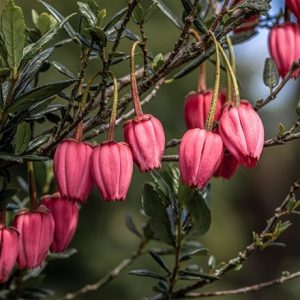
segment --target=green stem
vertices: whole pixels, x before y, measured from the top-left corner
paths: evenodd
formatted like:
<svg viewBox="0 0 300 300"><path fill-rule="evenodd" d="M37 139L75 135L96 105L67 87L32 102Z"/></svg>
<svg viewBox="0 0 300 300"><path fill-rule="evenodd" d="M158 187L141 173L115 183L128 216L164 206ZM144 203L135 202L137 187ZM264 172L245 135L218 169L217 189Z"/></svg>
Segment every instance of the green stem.
<svg viewBox="0 0 300 300"><path fill-rule="evenodd" d="M216 68L214 86L213 92L213 96L208 114L205 127L207 131L212 131L215 112L218 98L219 94L220 80L221 71L220 73L220 56L218 44L214 34L210 32L212 38L215 45L216 53Z"/></svg>
<svg viewBox="0 0 300 300"><path fill-rule="evenodd" d="M115 126L117 114L118 102L118 85L116 77L112 74L114 73L110 73L111 76L113 80L114 90L113 99L113 103L111 115L108 132L108 139L109 141L113 141L114 139Z"/></svg>
<svg viewBox="0 0 300 300"><path fill-rule="evenodd" d="M27 165L28 171L28 176L30 199L30 209L31 211L35 210L38 206L38 199L37 195L35 179L33 163L32 161L28 161Z"/></svg>
<svg viewBox="0 0 300 300"><path fill-rule="evenodd" d="M236 63L235 58L234 51L231 39L228 34L226 37L226 40L228 47L230 62L234 72L235 75L236 73ZM227 102L230 102L232 99L232 81L228 69L226 69L227 85Z"/></svg>
<svg viewBox="0 0 300 300"><path fill-rule="evenodd" d="M131 90L134 107L135 112L137 116L143 114L140 102L138 91L137 82L135 74L135 51L137 46L140 45L140 42L138 41L134 43L131 50L130 61L130 68L131 86Z"/></svg>

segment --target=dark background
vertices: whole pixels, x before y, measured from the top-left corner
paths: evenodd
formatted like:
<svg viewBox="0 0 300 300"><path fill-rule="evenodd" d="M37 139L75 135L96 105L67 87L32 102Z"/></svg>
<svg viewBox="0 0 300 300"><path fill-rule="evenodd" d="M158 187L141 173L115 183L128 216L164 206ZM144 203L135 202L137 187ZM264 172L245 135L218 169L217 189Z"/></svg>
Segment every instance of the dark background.
<svg viewBox="0 0 300 300"><path fill-rule="evenodd" d="M296 156L299 152L299 141L294 141L285 145L265 149L259 165L252 170L240 168L230 181L212 179L212 229L200 240L220 262L236 256L239 251L252 241L252 231L259 232L265 225L265 220L270 217L286 195L292 182L299 176L299 162ZM76 290L87 283L92 283L103 277L106 273L134 251L138 241L127 229L124 223L124 213L131 212L138 223L144 222L139 213L142 187L144 182L151 179L149 174L140 174L136 168L128 197L123 203L104 203L95 189L91 195L86 206L81 209L79 227L71 246L78 249L78 253L68 260L51 263L48 267L42 286L56 289L58 296ZM280 238L280 242L286 243L287 247L271 247L262 252L258 252L245 264L240 272L231 272L222 280L207 288L213 290L235 288L278 277L283 270L297 271L300 267L299 218L293 217L291 221L294 225ZM251 103L268 95L268 89L263 85L262 76L264 59L268 56L266 30L261 30L256 37L241 45L235 47L237 58L237 73L240 84L242 98L249 99ZM164 124L167 140L181 136L185 130L182 108L185 96L188 92L196 88L198 72L197 70L182 79L162 87L154 101L145 107L145 111L156 115ZM151 295L153 283L151 279L132 277L126 273L130 269L147 267L156 271L156 267L148 257L142 257L113 282L100 291L82 296L78 299L117 299L132 300ZM295 111L296 104L299 98L299 80L289 82L278 98L260 111L265 127L266 139L277 136L279 121L289 128L297 118ZM157 10L150 21L146 24L146 32L149 38L149 47L154 54L171 50L178 36L179 32L168 19ZM299 281L295 280L284 285L250 295L223 297L224 300L299 299ZM52 58L63 63L75 73L79 70L79 46L70 45L57 50ZM47 1L66 16L77 10L76 1L51 0ZM107 8L108 19L118 10L127 5L123 0L99 1L99 6ZM30 19L31 9L35 8L40 14L45 9L35 1L16 1L23 8L27 17L27 25L32 26ZM62 76L53 69L41 78L41 82L54 81ZM128 73L129 65L128 61L113 69L118 76ZM180 17L181 9L180 1L165 1ZM214 68L208 64L208 85L212 86L213 82ZM119 50L128 51L131 42L123 40ZM92 62L89 74L94 73L101 65L97 62ZM272 1L274 14L283 1ZM71 19L74 27L78 26L78 16ZM138 27L131 25L132 30L138 33ZM118 130L118 136L122 138L121 126ZM167 153L175 153L178 149L170 149ZM103 140L106 136L100 136L95 142ZM0 0L0 9L5 1ZM150 1L143 1L147 6ZM67 35L64 31L60 37Z"/></svg>

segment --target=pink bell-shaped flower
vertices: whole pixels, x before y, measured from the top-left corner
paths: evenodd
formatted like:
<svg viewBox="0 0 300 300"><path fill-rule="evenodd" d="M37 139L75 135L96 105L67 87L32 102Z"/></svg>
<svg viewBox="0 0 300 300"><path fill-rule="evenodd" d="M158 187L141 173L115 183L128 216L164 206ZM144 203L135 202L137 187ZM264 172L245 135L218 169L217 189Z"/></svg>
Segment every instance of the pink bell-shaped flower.
<svg viewBox="0 0 300 300"><path fill-rule="evenodd" d="M223 143L221 137L216 133L202 129L195 128L187 131L182 138L179 150L179 165L182 181L183 183L188 185L191 187L195 187L203 189L207 184L220 165L223 155Z"/></svg>
<svg viewBox="0 0 300 300"><path fill-rule="evenodd" d="M269 40L269 50L272 57L276 64L280 76L284 77L288 73L292 66L294 62L300 59L300 26L296 24L290 23L284 23L286 24L276 26L270 31ZM293 73L292 77L297 78L300 72L300 70L298 70Z"/></svg>
<svg viewBox="0 0 300 300"><path fill-rule="evenodd" d="M239 106L232 106L230 105L225 108L219 123L219 131L225 146L232 155L237 159L240 164L250 168L255 166L260 157L264 144L264 128L261 119L248 102L244 100L240 104Z"/></svg>
<svg viewBox="0 0 300 300"><path fill-rule="evenodd" d="M0 244L1 248L0 253L0 283L3 283L7 281L13 269L17 259L19 246L19 235L16 229L12 227L7 227L2 224L0 224Z"/></svg>
<svg viewBox="0 0 300 300"><path fill-rule="evenodd" d="M185 101L184 110L186 125L188 129L197 128L204 129L210 106L213 95L213 90L205 90L207 91L193 92L188 94ZM225 93L220 92L217 103L214 117L214 121L218 121L221 115L223 104L225 103L226 97Z"/></svg>
<svg viewBox="0 0 300 300"><path fill-rule="evenodd" d="M233 175L237 169L239 165L239 163L234 156L233 156L229 153L225 153L219 167L214 175L214 177L222 177L225 179L230 179Z"/></svg>
<svg viewBox="0 0 300 300"><path fill-rule="evenodd" d="M39 208L33 211L24 211L17 214L14 219L14 227L16 227L20 234L19 239L19 251L17 261L19 269L30 269L38 267L42 264L46 257L51 244L52 244L54 235L54 222L53 218L51 214L46 207L40 206Z"/></svg>
<svg viewBox="0 0 300 300"><path fill-rule="evenodd" d="M133 158L139 168L142 172L149 171L161 167L161 162L164 151L165 145L165 138L163 126L159 120L153 116L149 114L140 114L133 119L128 121L124 125L124 136L125 140L129 145L132 152Z"/></svg>
<svg viewBox="0 0 300 300"><path fill-rule="evenodd" d="M51 252L59 253L65 251L68 247L74 235L77 228L79 214L78 213L78 205L69 201L65 200L60 197L59 193L56 193L52 195L46 195L42 197L42 204L48 208L52 215L54 220L55 227L54 234L54 238L52 243L50 247Z"/></svg>
<svg viewBox="0 0 300 300"><path fill-rule="evenodd" d="M129 146L125 143L121 142L107 141L94 148L91 161L91 169L94 182L104 200L108 201L125 200L131 180L133 171L133 158Z"/></svg>
<svg viewBox="0 0 300 300"><path fill-rule="evenodd" d="M53 163L54 173L59 192L62 198L72 201L76 201L81 203L85 203L93 185L90 169L90 161L93 147L87 143L79 142L74 139L67 139L60 143L56 149Z"/></svg>
<svg viewBox="0 0 300 300"><path fill-rule="evenodd" d="M300 4L299 0L286 0L285 2L289 10L297 17L299 23L300 17Z"/></svg>

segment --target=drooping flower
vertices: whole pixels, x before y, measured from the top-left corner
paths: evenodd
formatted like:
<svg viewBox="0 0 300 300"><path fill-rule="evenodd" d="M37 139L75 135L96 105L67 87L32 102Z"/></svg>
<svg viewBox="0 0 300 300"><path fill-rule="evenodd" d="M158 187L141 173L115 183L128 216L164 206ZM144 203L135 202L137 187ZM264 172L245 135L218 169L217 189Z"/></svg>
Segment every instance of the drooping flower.
<svg viewBox="0 0 300 300"><path fill-rule="evenodd" d="M79 142L73 139L67 139L59 144L55 152L53 163L54 173L59 192L62 198L72 201L76 201L81 203L85 203L93 185L90 168L90 163L91 155L93 150L92 146L87 143Z"/></svg>
<svg viewBox="0 0 300 300"><path fill-rule="evenodd" d="M222 177L225 179L230 179L233 175L237 169L239 165L239 163L234 156L233 156L229 153L225 153L219 167L214 175L216 177Z"/></svg>
<svg viewBox="0 0 300 300"><path fill-rule="evenodd" d="M269 50L272 57L276 64L280 76L284 77L290 70L294 62L300 59L300 26L296 24L290 23L284 23L286 24L276 26L272 28L270 32L269 39ZM292 75L293 78L297 78L300 72L299 68Z"/></svg>
<svg viewBox="0 0 300 300"><path fill-rule="evenodd" d="M210 106L213 95L213 90L205 90L207 91L193 92L188 94L185 101L184 110L186 125L188 129L197 128L204 129ZM214 121L218 121L221 115L222 109L226 99L225 93L220 92L216 106Z"/></svg>
<svg viewBox="0 0 300 300"><path fill-rule="evenodd" d="M203 189L207 184L220 165L223 155L223 143L221 137L216 133L202 129L195 128L187 131L182 138L179 151L179 165L181 176L183 183L188 185L191 187L195 187Z"/></svg>
<svg viewBox="0 0 300 300"><path fill-rule="evenodd" d="M133 171L133 160L130 148L127 144L122 142L107 141L94 148L91 161L92 176L95 184L104 200L108 201L125 200L131 180Z"/></svg>
<svg viewBox="0 0 300 300"><path fill-rule="evenodd" d="M14 225L17 229L20 234L19 239L19 251L18 255L17 262L19 269L30 269L38 267L42 264L46 257L51 244L52 244L54 235L54 222L53 218L51 214L45 206L40 206L39 208L33 211L23 211L17 214L14 219Z"/></svg>
<svg viewBox="0 0 300 300"><path fill-rule="evenodd" d="M129 145L133 155L133 159L139 168L142 172L153 170L161 167L161 162L164 151L165 145L165 137L163 127L160 121L152 115L148 114L138 114L134 119L127 121L124 125L124 136L125 140Z"/></svg>
<svg viewBox="0 0 300 300"><path fill-rule="evenodd" d="M264 144L264 128L261 119L248 102L244 100L240 104L239 106L234 106L228 105L224 110L219 123L219 131L225 146L228 150L236 159L241 164L250 168L255 166L260 157Z"/></svg>
<svg viewBox="0 0 300 300"><path fill-rule="evenodd" d="M53 217L55 226L54 235L53 241L50 247L51 252L59 253L65 251L68 247L74 235L77 228L79 214L78 211L78 205L69 201L65 200L60 197L59 193L56 193L52 195L46 195L42 197L42 204L48 208L51 213Z"/></svg>
<svg viewBox="0 0 300 300"><path fill-rule="evenodd" d="M13 269L17 259L19 246L19 235L16 229L12 227L8 227L3 225L4 224L0 224L0 279L0 283L3 283L7 281Z"/></svg>

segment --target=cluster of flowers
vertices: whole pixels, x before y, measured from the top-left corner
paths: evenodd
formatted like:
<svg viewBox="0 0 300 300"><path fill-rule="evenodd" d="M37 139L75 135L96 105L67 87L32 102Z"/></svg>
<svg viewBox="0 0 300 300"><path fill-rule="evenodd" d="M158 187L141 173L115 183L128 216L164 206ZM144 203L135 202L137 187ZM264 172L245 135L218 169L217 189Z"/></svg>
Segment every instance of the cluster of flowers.
<svg viewBox="0 0 300 300"><path fill-rule="evenodd" d="M300 25L295 23L290 22L286 22L272 28L269 37L269 47L270 53L276 64L279 74L283 77L287 75L291 68L294 62L300 59ZM290 11L294 14L299 22L300 18L300 4L299 0L286 0L286 5ZM299 69L292 74L292 78L298 78L300 71Z"/></svg>
<svg viewBox="0 0 300 300"><path fill-rule="evenodd" d="M63 252L68 246L75 232L78 221L78 206L74 203L62 200L59 194L58 193L51 195L42 196L42 204L36 209L30 211L24 210L18 213L15 217L13 223L13 227L9 227L2 224L0 226L0 243L1 247L0 258L0 283L6 282L16 263L19 269L30 269L38 267L43 263L49 251L56 253Z"/></svg>

